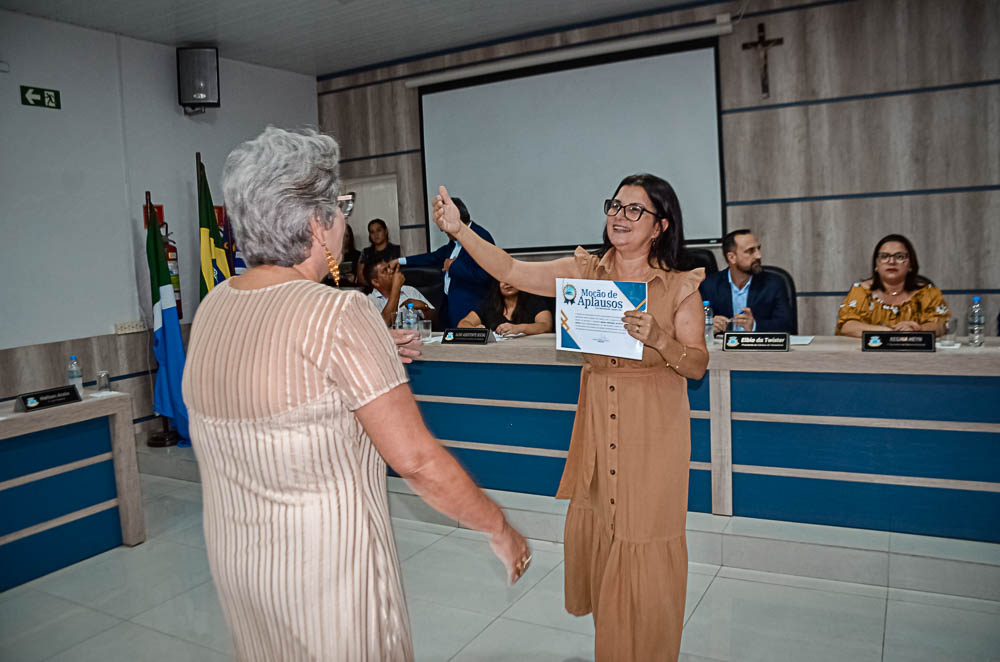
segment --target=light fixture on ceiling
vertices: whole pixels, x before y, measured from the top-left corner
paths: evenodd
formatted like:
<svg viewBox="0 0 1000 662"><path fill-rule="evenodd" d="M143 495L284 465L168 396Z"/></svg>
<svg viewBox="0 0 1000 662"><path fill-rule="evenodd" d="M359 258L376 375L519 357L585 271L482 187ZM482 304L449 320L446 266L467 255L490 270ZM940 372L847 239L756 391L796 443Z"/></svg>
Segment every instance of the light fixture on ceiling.
<svg viewBox="0 0 1000 662"><path fill-rule="evenodd" d="M717 15L715 24L670 30L651 35L633 37L587 45L567 48L507 59L501 61L470 66L412 78L405 81L405 87L412 88L478 77L503 72L602 55L646 48L724 35L732 33L733 27L728 13Z"/></svg>

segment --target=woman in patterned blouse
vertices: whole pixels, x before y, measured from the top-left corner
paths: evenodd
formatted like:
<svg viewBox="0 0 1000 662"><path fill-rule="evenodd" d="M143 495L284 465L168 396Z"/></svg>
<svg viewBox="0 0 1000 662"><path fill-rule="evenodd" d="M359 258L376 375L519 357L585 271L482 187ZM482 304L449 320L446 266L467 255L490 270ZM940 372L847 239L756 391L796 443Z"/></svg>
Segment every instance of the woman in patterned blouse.
<svg viewBox="0 0 1000 662"><path fill-rule="evenodd" d="M860 337L864 331L934 331L940 335L950 314L942 293L930 280L920 275L917 255L910 241L902 235L892 234L880 239L872 255L872 277L866 281L854 284L840 306L837 325L837 335Z"/></svg>

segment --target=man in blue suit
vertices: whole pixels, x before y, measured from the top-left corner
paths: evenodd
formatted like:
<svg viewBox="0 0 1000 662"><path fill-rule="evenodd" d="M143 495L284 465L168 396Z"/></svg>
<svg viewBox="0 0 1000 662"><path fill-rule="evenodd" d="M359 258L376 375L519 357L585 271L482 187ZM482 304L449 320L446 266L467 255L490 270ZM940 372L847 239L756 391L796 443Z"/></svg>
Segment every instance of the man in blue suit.
<svg viewBox="0 0 1000 662"><path fill-rule="evenodd" d="M477 264L462 247L452 238L449 243L430 253L398 258L398 264L406 266L432 266L441 268L444 273L444 312L441 318L445 321L446 327L453 328L472 310L476 310L486 296L493 281L492 277ZM467 208L460 198L452 197L453 201L459 210L461 220L477 234L490 243L495 243L490 233L472 220Z"/></svg>
<svg viewBox="0 0 1000 662"><path fill-rule="evenodd" d="M729 232L722 240L722 250L729 267L707 277L699 287L702 299L709 301L714 313L713 326L716 333L722 333L732 322L732 331L757 331L792 332L790 302L783 282L778 276L762 271L761 245L748 228Z"/></svg>

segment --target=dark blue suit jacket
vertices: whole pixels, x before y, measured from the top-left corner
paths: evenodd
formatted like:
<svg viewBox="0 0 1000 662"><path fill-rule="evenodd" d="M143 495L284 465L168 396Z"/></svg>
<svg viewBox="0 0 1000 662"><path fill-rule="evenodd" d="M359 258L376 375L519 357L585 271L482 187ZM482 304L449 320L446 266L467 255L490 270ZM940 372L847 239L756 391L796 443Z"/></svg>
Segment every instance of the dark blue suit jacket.
<svg viewBox="0 0 1000 662"><path fill-rule="evenodd" d="M462 250L449 269L451 280L448 294L445 301L444 321L447 328L454 328L471 311L476 310L489 291L494 279L473 260L466 250ZM406 256L406 266L435 266L440 268L453 252L456 244L455 239L433 252L412 256ZM490 233L472 220L470 227L475 233L490 243L495 243Z"/></svg>
<svg viewBox="0 0 1000 662"><path fill-rule="evenodd" d="M746 305L752 311L756 324L756 331L792 332L790 306L784 284L779 277L763 271L752 277ZM710 301L714 314L721 315L731 319L734 315L732 303L732 293L728 268L708 276L699 287L702 299Z"/></svg>

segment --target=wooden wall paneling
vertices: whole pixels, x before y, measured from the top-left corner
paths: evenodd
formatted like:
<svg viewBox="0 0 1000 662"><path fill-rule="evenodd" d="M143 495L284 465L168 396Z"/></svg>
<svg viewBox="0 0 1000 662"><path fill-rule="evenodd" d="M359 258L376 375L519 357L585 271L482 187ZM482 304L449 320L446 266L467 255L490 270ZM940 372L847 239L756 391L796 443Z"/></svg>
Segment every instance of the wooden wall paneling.
<svg viewBox="0 0 1000 662"><path fill-rule="evenodd" d="M153 403L154 392L155 374L150 374L111 382L112 390L129 394L132 400L132 420L149 416L154 414Z"/></svg>
<svg viewBox="0 0 1000 662"><path fill-rule="evenodd" d="M891 191L993 185L1000 181L1000 141L996 140L996 127L1000 125L1000 84L981 87L739 113L723 115L727 200L738 201Z"/></svg>
<svg viewBox="0 0 1000 662"><path fill-rule="evenodd" d="M422 160L420 152L389 157L351 161L341 165L341 177L345 179L387 174L395 174L397 179L400 227L425 224ZM414 243L413 233L401 228L401 236L409 243L413 252L403 254L412 254L426 249L424 243ZM359 250L365 243L365 239L362 235L359 239Z"/></svg>
<svg viewBox="0 0 1000 662"><path fill-rule="evenodd" d="M901 88L911 88L995 79L1000 77L1000 4L994 0L958 0L950 2L941 2L934 0L894 0L892 4L897 5L896 20L892 27L894 35L898 35L898 56Z"/></svg>
<svg viewBox="0 0 1000 662"><path fill-rule="evenodd" d="M318 97L320 127L325 131L332 134L341 145L341 158L346 159L391 153L420 148L419 97L417 90L407 89L402 80L359 87Z"/></svg>

